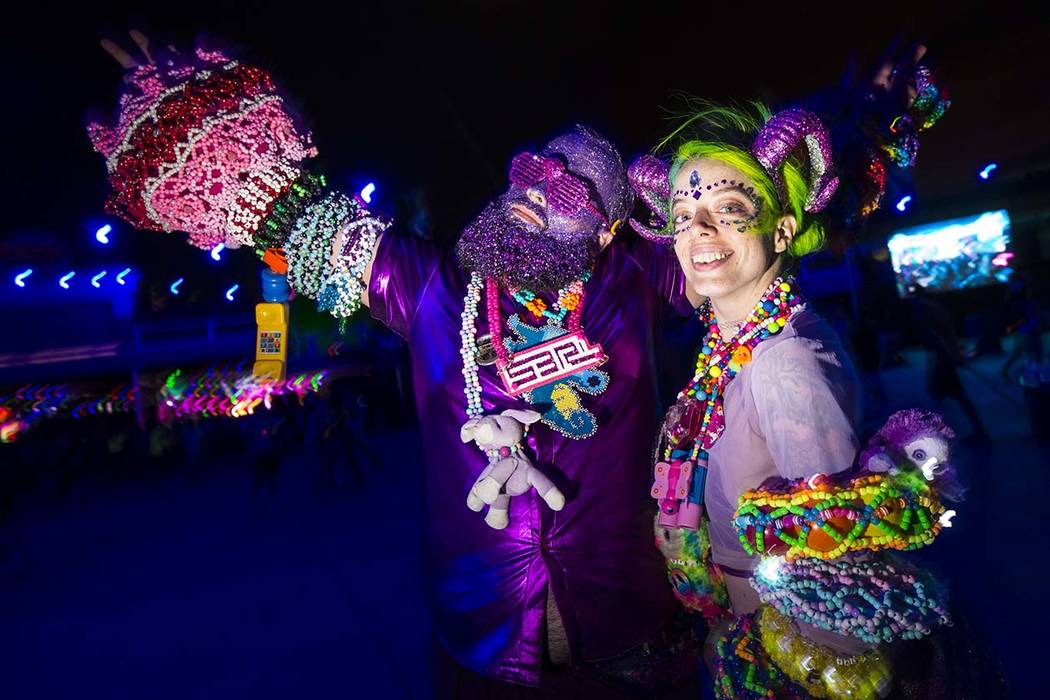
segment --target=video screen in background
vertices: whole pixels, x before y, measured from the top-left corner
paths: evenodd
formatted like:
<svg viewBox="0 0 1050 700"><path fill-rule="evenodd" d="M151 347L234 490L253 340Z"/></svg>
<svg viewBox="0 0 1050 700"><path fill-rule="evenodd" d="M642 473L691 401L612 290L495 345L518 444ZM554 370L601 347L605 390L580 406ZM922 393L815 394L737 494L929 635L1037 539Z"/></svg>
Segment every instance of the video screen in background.
<svg viewBox="0 0 1050 700"><path fill-rule="evenodd" d="M910 295L917 286L932 291L945 291L1007 282L1011 273L1010 262L1014 254L1007 250L1010 239L1010 219L1006 210L999 210L975 216L933 223L897 231L887 242L896 276L899 294L903 297Z"/></svg>

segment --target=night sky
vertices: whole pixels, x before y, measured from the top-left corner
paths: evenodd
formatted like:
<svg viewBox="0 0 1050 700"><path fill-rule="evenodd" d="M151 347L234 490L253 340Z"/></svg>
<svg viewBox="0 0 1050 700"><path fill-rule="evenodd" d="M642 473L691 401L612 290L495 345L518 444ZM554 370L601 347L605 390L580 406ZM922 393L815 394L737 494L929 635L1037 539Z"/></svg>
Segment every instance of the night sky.
<svg viewBox="0 0 1050 700"><path fill-rule="evenodd" d="M7 258L23 259L31 242L34 252L76 263L96 255L89 236L105 195L103 162L91 150L83 128L89 116L111 111L120 81L120 69L97 45L107 35L132 47L125 30L139 27L156 41L186 47L203 35L272 70L312 132L321 152L318 167L345 188L376 180L380 207L397 210L396 196L420 187L427 193L436 237L449 240L505 182L505 166L516 149L538 144L578 121L594 126L622 148L627 159L650 148L669 129L666 109L676 107L676 91L718 100L761 98L774 103L802 96L836 81L851 59L866 69L896 40L923 40L955 103L947 117L925 136L917 174L918 192L924 197L957 196L979 186L974 173L989 161L998 161L1002 177L1021 177L1050 163L1050 102L1039 92L1050 83L1050 62L1046 60L1047 20L997 4L953 3L949 15L937 8L905 9L902 3L880 4L862 23L811 4L791 3L773 14L755 4L643 3L627 12L602 3L534 3L493 1L447 3L349 3L337 8L306 3L169 3L131 8L101 4L7 20L3 47L6 85L4 187L7 203L0 242ZM187 255L180 236L158 242L156 234L127 234L138 239L123 255L142 265ZM50 243L51 253L40 253L40 242Z"/></svg>

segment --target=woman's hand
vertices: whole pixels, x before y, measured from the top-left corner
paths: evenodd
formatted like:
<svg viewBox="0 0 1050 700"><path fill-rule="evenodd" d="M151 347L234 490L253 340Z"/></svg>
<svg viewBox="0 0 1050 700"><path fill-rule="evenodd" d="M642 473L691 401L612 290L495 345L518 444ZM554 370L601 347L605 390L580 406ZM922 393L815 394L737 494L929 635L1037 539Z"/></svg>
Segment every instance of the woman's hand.
<svg viewBox="0 0 1050 700"><path fill-rule="evenodd" d="M917 91L914 82L916 70L927 52L926 46L920 43L908 46L905 50L892 50L887 53L887 59L874 73L872 79L872 87L888 94L898 94L905 99L903 108L910 108L917 95Z"/></svg>

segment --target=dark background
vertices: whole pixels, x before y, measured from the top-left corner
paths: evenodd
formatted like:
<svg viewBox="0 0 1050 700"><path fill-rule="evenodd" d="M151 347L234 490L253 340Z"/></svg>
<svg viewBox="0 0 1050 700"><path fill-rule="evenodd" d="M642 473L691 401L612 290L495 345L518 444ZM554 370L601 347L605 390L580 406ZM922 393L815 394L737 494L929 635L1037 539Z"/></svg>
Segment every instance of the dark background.
<svg viewBox="0 0 1050 700"><path fill-rule="evenodd" d="M678 91L717 100L761 98L775 105L837 82L848 65L871 70L894 42L923 41L954 103L945 118L924 136L908 212L882 211L859 246L876 246L892 228L1008 207L1017 265L1034 285L1050 279L1050 98L1050 17L1022 3L785 3L773 10L759 3L379 3L283 3L22 4L3 17L3 219L0 223L0 352L110 339L161 321L173 334L222 323L245 332L224 344L179 339L152 357L85 362L0 370L2 389L32 380L126 382L130 368L245 358L251 347L258 262L228 252L217 267L179 236L137 232L103 214L104 166L83 131L88 118L111 114L122 71L97 45L104 35L132 47L125 30L139 27L158 44L209 41L272 71L320 148L319 169L347 191L374 180L378 207L397 214L427 209L432 236L448 242L505 183L508 158L580 121L595 126L632 159L666 134ZM44 422L0 451L0 692L5 697L252 697L413 696L426 692L428 623L418 587L419 452L400 347L393 336L362 321L345 340L351 351L334 359L324 351L336 338L333 321L296 304L294 335L311 342L294 353L299 362L337 364L348 375L337 392L245 419L140 427L127 415ZM995 442L956 453L972 495L930 554L952 584L961 609L1002 659L1018 698L1044 691L1047 532L1041 521L1050 484L1040 415L1015 383L999 379L1004 329L1011 323L1001 286L939 296L961 337L984 350L962 374ZM925 392L922 353L896 334L893 306L864 317L895 294L883 278L851 312L849 299L820 300L855 352L862 328L885 345L880 370L888 396L868 416L868 430L895 408L935 405ZM53 305L20 308L9 274L30 265L50 274L119 264L133 265L143 281L134 317L101 329L83 294L72 312ZM684 334L662 366L688 374L692 337ZM100 248L92 235L103 220L114 224L113 245ZM972 427L952 404L947 415L965 437ZM164 296L171 278L187 277L184 296ZM27 291L58 289L40 272ZM219 296L234 281L243 287L235 304ZM1000 167L986 183L976 173L991 161ZM833 258L820 263L840 275Z"/></svg>
<svg viewBox="0 0 1050 700"><path fill-rule="evenodd" d="M392 208L394 193L425 187L438 236L449 239L505 181L505 166L516 149L540 143L578 120L595 126L631 157L648 149L670 129L663 109L681 106L672 96L679 91L717 100L762 98L776 104L834 83L851 63L867 70L877 65L883 52L897 41L923 41L955 103L946 119L924 136L913 211L920 215L923 201L963 197L980 187L975 173L989 161L999 162L999 184L1044 171L1050 163L1050 103L1043 91L1050 80L1047 14L1022 3L898 3L891 6L788 4L773 10L759 4L643 3L639 4L496 2L411 3L348 3L332 8L306 3L245 3L96 4L30 13L24 4L6 25L3 192L11 204L5 212L4 233L42 231L76 244L85 219L97 214L104 195L103 166L82 132L89 114L109 115L119 86L120 68L97 45L105 35L132 47L125 30L139 27L156 42L187 46L202 36L272 70L315 135L321 169L337 182L377 181L379 199ZM153 255L170 250L150 240Z"/></svg>

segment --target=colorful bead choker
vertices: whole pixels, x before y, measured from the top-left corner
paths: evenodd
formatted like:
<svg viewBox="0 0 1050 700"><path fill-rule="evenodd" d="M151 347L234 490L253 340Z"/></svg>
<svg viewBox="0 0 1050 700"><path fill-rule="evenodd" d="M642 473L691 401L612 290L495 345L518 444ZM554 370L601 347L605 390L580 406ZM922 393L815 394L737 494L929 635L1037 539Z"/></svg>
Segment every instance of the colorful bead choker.
<svg viewBox="0 0 1050 700"><path fill-rule="evenodd" d="M583 297L584 289L583 285L590 279L590 272L585 272L581 277L558 291L557 300L552 308L548 309L545 301L529 289L509 287L508 290L516 301L530 311L535 318L539 319L545 317L553 321L557 324L561 324L566 314L577 309Z"/></svg>
<svg viewBox="0 0 1050 700"><path fill-rule="evenodd" d="M693 440L690 458L702 459L724 430L724 416L722 400L726 387L744 365L751 361L753 348L767 338L779 332L786 324L789 317L806 307L803 299L792 291L791 282L778 278L769 287L741 326L736 335L727 340L723 339L709 301L698 312L701 321L707 324L708 331L697 359L694 377L678 396L678 420L668 426L665 458L670 459L674 451L685 449L689 438Z"/></svg>

